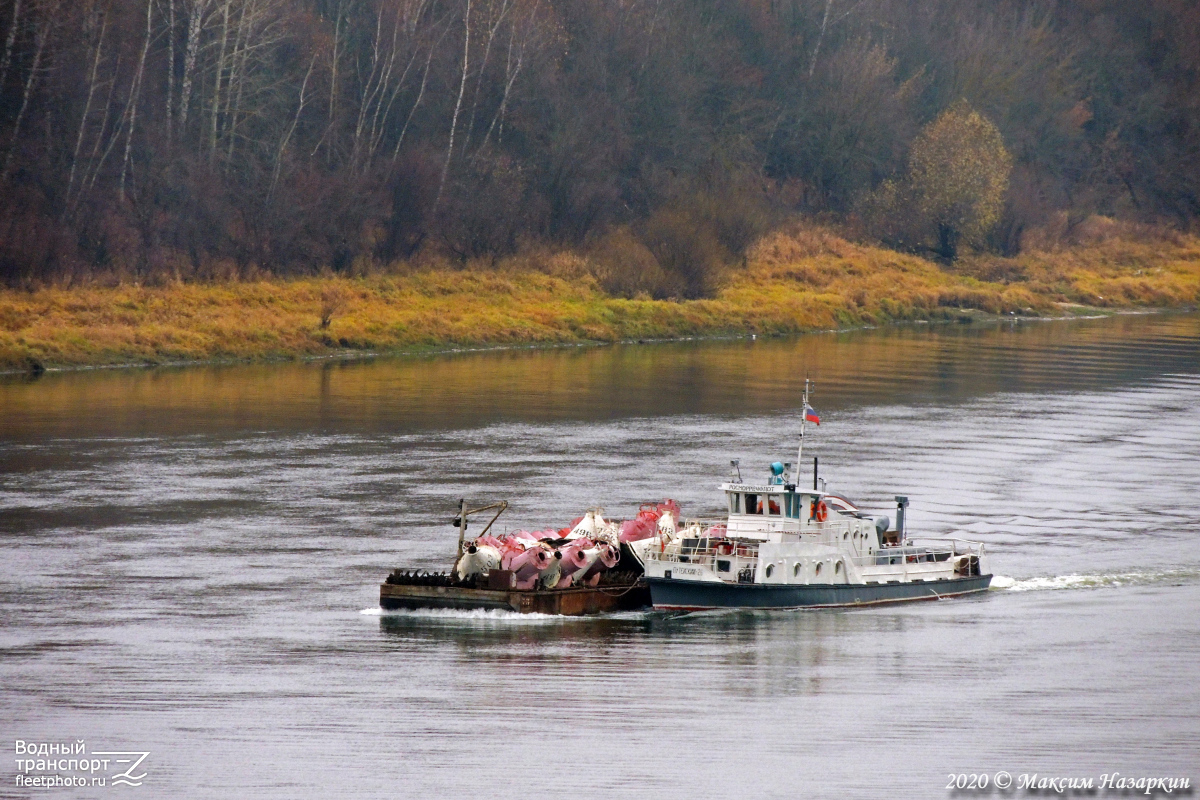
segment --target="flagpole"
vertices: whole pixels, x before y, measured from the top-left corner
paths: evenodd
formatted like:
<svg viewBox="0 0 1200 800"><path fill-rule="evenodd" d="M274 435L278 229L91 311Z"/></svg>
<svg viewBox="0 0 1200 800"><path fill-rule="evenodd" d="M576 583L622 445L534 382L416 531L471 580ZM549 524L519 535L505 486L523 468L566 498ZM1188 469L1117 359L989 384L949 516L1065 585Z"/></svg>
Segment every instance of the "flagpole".
<svg viewBox="0 0 1200 800"><path fill-rule="evenodd" d="M804 440L805 426L807 418L810 380L806 378L805 388L803 398L802 417L801 422L800 439L796 467L796 472L792 482L798 484L803 462L802 457Z"/></svg>

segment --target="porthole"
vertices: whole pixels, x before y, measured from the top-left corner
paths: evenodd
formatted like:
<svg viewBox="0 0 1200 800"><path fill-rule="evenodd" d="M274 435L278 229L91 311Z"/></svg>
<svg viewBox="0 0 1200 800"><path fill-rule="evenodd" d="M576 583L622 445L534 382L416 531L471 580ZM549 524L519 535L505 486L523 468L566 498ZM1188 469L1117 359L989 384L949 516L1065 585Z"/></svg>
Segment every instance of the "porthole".
<svg viewBox="0 0 1200 800"><path fill-rule="evenodd" d="M793 572L793 577L799 577L802 565L802 564L798 562L794 565Z"/></svg>
<svg viewBox="0 0 1200 800"><path fill-rule="evenodd" d="M818 562L815 567L814 575L818 576L821 574L822 568L822 563Z"/></svg>
<svg viewBox="0 0 1200 800"><path fill-rule="evenodd" d="M842 570L842 562L838 561L840 562L835 563L835 574L841 574Z"/></svg>
<svg viewBox="0 0 1200 800"><path fill-rule="evenodd" d="M765 572L765 576L768 578L772 577L774 569L774 565L767 565Z"/></svg>
<svg viewBox="0 0 1200 800"><path fill-rule="evenodd" d="M843 540L846 540L848 537L848 532L847 532L843 534Z"/></svg>

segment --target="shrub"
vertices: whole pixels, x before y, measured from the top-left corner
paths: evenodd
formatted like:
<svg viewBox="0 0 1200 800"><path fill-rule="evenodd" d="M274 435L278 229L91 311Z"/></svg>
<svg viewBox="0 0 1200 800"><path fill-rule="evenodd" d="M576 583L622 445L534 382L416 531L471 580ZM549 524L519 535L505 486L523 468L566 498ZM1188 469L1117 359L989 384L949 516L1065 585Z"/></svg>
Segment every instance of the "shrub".
<svg viewBox="0 0 1200 800"><path fill-rule="evenodd" d="M690 299L708 296L714 293L719 284L726 265L732 260L731 254L703 221L695 215L677 207L669 206L655 212L644 224L642 241L662 267L682 282L682 296Z"/></svg>
<svg viewBox="0 0 1200 800"><path fill-rule="evenodd" d="M667 273L649 248L630 232L627 227L621 226L612 230L597 242L587 255L591 271L602 288L610 295L629 298L645 295L658 299L681 295L684 291L684 284L680 276Z"/></svg>

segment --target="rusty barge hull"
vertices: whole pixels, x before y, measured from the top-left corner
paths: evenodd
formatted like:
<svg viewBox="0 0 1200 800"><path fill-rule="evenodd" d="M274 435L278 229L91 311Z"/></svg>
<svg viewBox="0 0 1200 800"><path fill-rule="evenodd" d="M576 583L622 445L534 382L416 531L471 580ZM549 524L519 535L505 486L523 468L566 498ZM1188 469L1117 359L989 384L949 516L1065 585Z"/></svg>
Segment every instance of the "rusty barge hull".
<svg viewBox="0 0 1200 800"><path fill-rule="evenodd" d="M481 589L452 586L404 585L385 583L380 585L380 606L386 610L446 609L465 610L493 610L573 616L647 608L651 600L648 586L642 580L630 585L610 585L593 588L582 587L559 590L526 591L495 589Z"/></svg>

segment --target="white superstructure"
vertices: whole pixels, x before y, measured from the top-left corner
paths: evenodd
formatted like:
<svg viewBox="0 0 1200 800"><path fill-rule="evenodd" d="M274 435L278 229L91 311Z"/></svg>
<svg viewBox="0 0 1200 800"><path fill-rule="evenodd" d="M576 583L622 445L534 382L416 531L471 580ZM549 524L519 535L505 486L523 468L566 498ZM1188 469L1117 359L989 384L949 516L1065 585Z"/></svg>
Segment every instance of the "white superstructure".
<svg viewBox="0 0 1200 800"><path fill-rule="evenodd" d="M889 517L871 518L846 499L817 488L799 488L789 466L775 462L765 482L730 481L719 486L726 498L727 516L722 520L696 520L679 523L674 531L661 530L655 537L630 544L630 549L643 564L647 577L701 582L796 586L877 585L927 583L935 596L938 582L987 575L983 544L954 539L912 539L905 529L906 497L897 496L897 526L889 531ZM803 399L808 410L808 386Z"/></svg>

